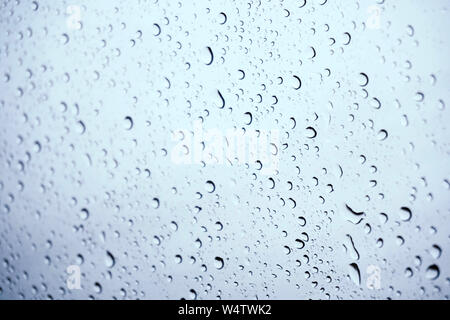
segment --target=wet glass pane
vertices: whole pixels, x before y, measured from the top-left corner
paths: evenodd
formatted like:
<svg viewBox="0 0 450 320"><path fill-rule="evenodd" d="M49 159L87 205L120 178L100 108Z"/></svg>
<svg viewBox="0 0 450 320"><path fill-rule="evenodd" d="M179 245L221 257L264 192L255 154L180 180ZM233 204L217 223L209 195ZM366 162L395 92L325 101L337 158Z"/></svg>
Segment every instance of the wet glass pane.
<svg viewBox="0 0 450 320"><path fill-rule="evenodd" d="M0 299L446 299L450 293L450 137L449 44L450 1L389 0L355 1L308 0L190 1L181 0L99 1L2 0L0 4Z"/></svg>

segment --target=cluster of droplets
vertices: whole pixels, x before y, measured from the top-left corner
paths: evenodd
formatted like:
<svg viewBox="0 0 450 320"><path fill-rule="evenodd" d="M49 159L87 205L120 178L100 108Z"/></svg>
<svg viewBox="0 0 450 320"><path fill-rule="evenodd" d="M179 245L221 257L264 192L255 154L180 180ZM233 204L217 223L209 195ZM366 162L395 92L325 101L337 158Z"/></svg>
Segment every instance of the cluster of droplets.
<svg viewBox="0 0 450 320"><path fill-rule="evenodd" d="M95 2L69 6L41 1L5 1L1 5L0 76L0 232L0 298L68 299L73 298L108 299L248 299L449 298L450 286L448 243L449 237L449 179L447 87L450 74L440 53L449 49L440 32L429 33L430 21L448 21L448 10L418 12L420 6L377 0L374 8L359 0L340 5L327 0L277 1L141 1L135 4L120 0L112 3ZM254 149L231 155L221 149L234 145L226 131L238 139L261 138L264 157ZM174 144L179 143L183 161L173 156ZM198 125L215 135L198 135ZM265 139L269 132L278 139Z"/></svg>

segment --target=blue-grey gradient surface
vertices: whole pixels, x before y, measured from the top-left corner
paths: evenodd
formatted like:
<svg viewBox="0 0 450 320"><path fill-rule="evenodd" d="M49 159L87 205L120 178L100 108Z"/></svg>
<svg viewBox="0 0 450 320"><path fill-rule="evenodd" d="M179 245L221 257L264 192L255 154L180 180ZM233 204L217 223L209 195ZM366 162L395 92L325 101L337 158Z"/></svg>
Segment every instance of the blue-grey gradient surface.
<svg viewBox="0 0 450 320"><path fill-rule="evenodd" d="M450 289L450 40L450 0L247 0L173 0L97 1L3 0L0 4L0 299L449 299Z"/></svg>

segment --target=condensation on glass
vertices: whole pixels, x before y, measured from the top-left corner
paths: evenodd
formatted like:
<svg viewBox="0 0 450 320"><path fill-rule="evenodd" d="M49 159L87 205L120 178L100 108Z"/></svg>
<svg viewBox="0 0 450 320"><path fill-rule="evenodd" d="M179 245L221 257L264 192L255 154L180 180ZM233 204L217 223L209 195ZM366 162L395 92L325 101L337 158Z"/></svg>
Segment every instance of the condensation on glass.
<svg viewBox="0 0 450 320"><path fill-rule="evenodd" d="M435 299L448 299L450 292L450 218L449 39L450 3L444 0L422 1L399 0L357 1L306 0L192 1L147 0L133 1L17 1L1 1L0 10L0 299Z"/></svg>

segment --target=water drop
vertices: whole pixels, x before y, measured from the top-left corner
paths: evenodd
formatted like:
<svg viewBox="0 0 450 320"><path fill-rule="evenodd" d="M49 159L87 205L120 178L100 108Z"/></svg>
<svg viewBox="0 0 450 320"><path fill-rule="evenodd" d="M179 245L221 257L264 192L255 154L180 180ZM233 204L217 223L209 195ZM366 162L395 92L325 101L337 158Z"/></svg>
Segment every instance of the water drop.
<svg viewBox="0 0 450 320"><path fill-rule="evenodd" d="M105 265L109 268L113 268L115 264L115 258L111 252L107 251L106 250Z"/></svg>
<svg viewBox="0 0 450 320"><path fill-rule="evenodd" d="M224 260L220 257L215 257L214 264L215 268L219 270L223 269L224 265Z"/></svg>

